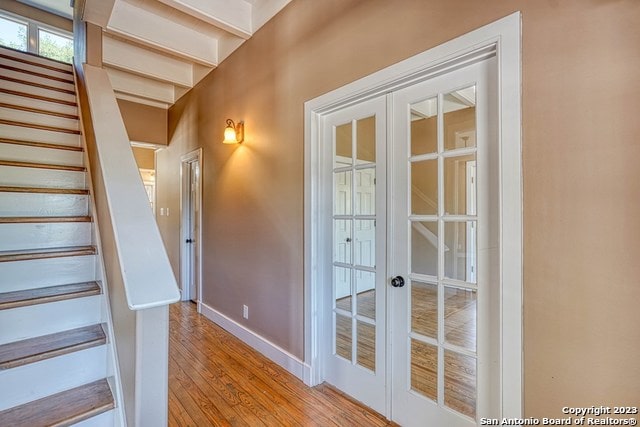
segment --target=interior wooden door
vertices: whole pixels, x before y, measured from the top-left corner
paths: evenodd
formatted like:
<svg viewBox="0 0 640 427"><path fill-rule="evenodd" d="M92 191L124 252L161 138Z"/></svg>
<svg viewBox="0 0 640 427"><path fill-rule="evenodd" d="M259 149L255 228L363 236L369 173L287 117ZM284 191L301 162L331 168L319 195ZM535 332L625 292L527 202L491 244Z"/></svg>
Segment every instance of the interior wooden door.
<svg viewBox="0 0 640 427"><path fill-rule="evenodd" d="M342 109L327 116L324 120L324 143L332 149L333 159L327 178L332 184L331 202L332 253L327 255L330 265L332 281L326 284L326 309L324 369L326 380L380 412L385 412L385 360L386 355L385 280L386 187L386 100L382 97Z"/></svg>
<svg viewBox="0 0 640 427"><path fill-rule="evenodd" d="M496 413L496 375L491 373L498 364L497 313L499 243L498 226L498 189L496 101L494 85L496 58L491 58L398 91L393 96L393 164L390 216L392 226L390 274L395 277L389 299L392 357L392 419L404 426L436 425L452 427L476 425L479 417L487 417Z"/></svg>

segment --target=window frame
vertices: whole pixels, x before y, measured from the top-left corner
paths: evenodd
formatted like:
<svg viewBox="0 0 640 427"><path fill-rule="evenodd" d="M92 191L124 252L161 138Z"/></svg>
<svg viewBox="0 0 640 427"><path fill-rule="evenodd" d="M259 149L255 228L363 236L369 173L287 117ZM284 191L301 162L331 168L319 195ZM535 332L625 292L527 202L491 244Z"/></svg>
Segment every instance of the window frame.
<svg viewBox="0 0 640 427"><path fill-rule="evenodd" d="M62 37L70 39L73 45L74 42L73 33L63 29L26 17L12 13L2 10L4 11L0 11L0 18L22 24L27 26L27 50L25 52L60 62L65 63L66 62L44 56L40 54L39 44L40 38L40 30ZM2 46L10 49L8 46Z"/></svg>
<svg viewBox="0 0 640 427"><path fill-rule="evenodd" d="M3 11L0 14L0 18L13 22L17 24L26 26L27 30L26 39L26 50L16 49L24 52L29 52L30 36L30 28L29 21L25 18L18 15L10 14ZM5 47L11 49L15 49L4 45L0 45L0 46Z"/></svg>

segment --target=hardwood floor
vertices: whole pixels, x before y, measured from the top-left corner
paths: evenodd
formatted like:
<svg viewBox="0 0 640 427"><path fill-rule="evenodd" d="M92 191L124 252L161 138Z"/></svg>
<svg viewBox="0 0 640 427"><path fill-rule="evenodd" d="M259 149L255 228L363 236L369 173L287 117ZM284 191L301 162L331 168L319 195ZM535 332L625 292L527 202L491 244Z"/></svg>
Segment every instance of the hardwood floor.
<svg viewBox="0 0 640 427"><path fill-rule="evenodd" d="M295 377L204 317L197 314L195 305L191 303L177 303L170 306L169 409L169 426L364 426L395 426L381 415L363 406L332 387L324 384L313 388L308 387Z"/></svg>

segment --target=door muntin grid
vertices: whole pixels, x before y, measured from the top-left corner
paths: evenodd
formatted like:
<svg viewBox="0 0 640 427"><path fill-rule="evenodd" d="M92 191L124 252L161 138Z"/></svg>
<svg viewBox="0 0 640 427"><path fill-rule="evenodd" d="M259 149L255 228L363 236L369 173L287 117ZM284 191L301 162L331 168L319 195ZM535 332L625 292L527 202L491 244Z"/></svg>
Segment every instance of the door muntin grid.
<svg viewBox="0 0 640 427"><path fill-rule="evenodd" d="M376 226L377 222L376 201L377 168L376 155L376 116L372 115L333 126L333 149L334 153L333 170L333 268L333 354L371 372L376 373L376 291L377 277L376 254Z"/></svg>
<svg viewBox="0 0 640 427"><path fill-rule="evenodd" d="M475 174L477 163L475 85L466 85L456 90L435 94L409 105L408 197L409 209L407 228L409 247L409 297L407 349L409 386L412 393L471 418L476 418L477 380L477 296L480 289L476 282L477 266L477 237L478 218L476 212L477 196Z"/></svg>

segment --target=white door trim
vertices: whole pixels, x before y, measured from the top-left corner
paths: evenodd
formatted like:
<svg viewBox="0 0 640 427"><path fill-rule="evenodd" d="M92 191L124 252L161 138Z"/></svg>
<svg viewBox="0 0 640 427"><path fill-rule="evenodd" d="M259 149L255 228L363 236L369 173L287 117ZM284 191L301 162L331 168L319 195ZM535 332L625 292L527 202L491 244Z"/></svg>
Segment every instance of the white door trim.
<svg viewBox="0 0 640 427"><path fill-rule="evenodd" d="M199 226L196 238L198 242L198 259L202 261L202 190L203 162L202 147L186 154L181 157L180 182L180 266L180 276L181 300L188 301L192 298L186 285L188 268L186 255L189 248L188 247L186 241L189 232L186 228L188 210L184 207L188 190L184 177L186 165L197 159L200 169L200 173L198 179L197 203L200 208L198 212L198 222ZM202 294L202 263L198 263L198 275L199 279L197 292L200 299Z"/></svg>
<svg viewBox="0 0 640 427"><path fill-rule="evenodd" d="M323 297L320 285L331 281L331 277L326 277L322 267L331 261L323 258L323 248L331 244L330 237L332 233L320 214L322 207L329 206L330 196L323 187L322 140L321 132L324 115L333 110L411 85L483 57L496 55L498 59L499 147L500 155L500 214L501 342L501 372L500 385L501 417L521 418L523 414L523 364L522 255L523 251L522 232L521 102L521 13L517 12L499 20L309 101L305 102L305 221L304 226L305 260L304 292L305 298L305 364L309 366L304 381L309 385L319 384L324 378L320 347L323 341Z"/></svg>

